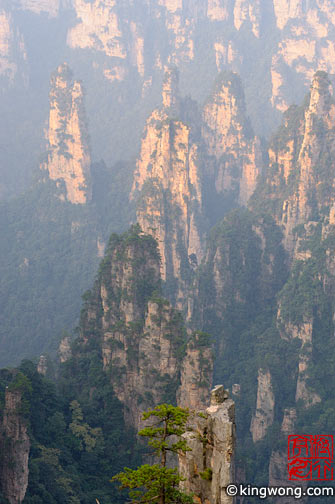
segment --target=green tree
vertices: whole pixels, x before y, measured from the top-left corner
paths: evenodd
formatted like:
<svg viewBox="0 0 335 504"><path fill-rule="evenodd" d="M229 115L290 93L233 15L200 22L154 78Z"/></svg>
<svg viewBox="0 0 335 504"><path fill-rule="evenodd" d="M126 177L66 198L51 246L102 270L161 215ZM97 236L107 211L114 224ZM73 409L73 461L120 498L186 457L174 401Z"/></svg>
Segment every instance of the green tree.
<svg viewBox="0 0 335 504"><path fill-rule="evenodd" d="M176 454L179 452L185 452L190 450L182 436L185 432L189 414L188 410L166 404L156 406L153 410L146 411L143 415L143 420L150 421L150 425L139 431L139 435L149 438L148 444L154 449L155 454L159 459L159 463L151 465L145 464L137 468L136 470L128 468L114 476L112 480L118 480L121 484L121 488L130 488L129 494L132 504L150 504L187 503L193 503L192 496L180 491L179 484L183 479L176 468L167 468L168 454Z"/></svg>

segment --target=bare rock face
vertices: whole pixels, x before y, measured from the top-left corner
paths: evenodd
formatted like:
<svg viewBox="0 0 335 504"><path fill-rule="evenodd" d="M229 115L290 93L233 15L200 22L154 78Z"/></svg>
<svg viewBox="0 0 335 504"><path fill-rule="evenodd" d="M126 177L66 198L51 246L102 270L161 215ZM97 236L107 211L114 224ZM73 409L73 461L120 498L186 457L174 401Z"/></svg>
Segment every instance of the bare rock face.
<svg viewBox="0 0 335 504"><path fill-rule="evenodd" d="M98 1L88 2L84 0L74 0L74 8L77 14L78 22L69 32L68 37L68 43L71 48L98 48L108 56L122 59L126 57L124 46L119 39L123 36L120 30L118 17L116 11L116 2L112 0L103 3Z"/></svg>
<svg viewBox="0 0 335 504"><path fill-rule="evenodd" d="M23 71L23 68L18 68L19 59L17 58L12 57L14 53L18 53L23 61L26 59L26 54L24 41L22 36L19 31L15 26L11 12L0 5L0 76L5 77L9 84L13 83L18 71Z"/></svg>
<svg viewBox="0 0 335 504"><path fill-rule="evenodd" d="M236 29L239 30L245 22L251 23L252 28L252 32L255 37L259 38L260 34L261 7L261 0L236 0L234 10L234 24Z"/></svg>
<svg viewBox="0 0 335 504"><path fill-rule="evenodd" d="M312 342L313 324L313 320L305 319L302 323L295 325L291 323L283 324L279 310L278 319L279 325L281 328L281 334L283 338L293 339L298 338L301 342L301 346L299 354L298 371L298 375L296 389L296 401L302 400L305 408L307 408L321 401L321 399L319 395L306 384L309 377L308 368L310 364L312 356L313 340Z"/></svg>
<svg viewBox="0 0 335 504"><path fill-rule="evenodd" d="M177 75L175 71L168 71L163 86L163 108L155 110L149 118L146 125L143 137L140 154L137 163L131 197L138 199L137 212L137 219L143 231L151 235L157 240L161 257L161 273L163 279L176 284L176 299L181 298L185 280L190 269L190 258L192 263L200 263L202 256L202 233L200 224L202 216L202 200L199 153L197 144L193 143L190 128L180 120L172 119L170 113L174 115L178 107Z"/></svg>
<svg viewBox="0 0 335 504"><path fill-rule="evenodd" d="M63 363L67 361L71 358L72 354L71 346L69 337L65 336L61 341L58 350L58 354L60 362Z"/></svg>
<svg viewBox="0 0 335 504"><path fill-rule="evenodd" d="M125 419L127 424L139 428L143 411L156 404L164 402L164 398L169 396L168 392L163 389L169 387L172 400L175 395L180 373L177 352L178 345L174 339L182 338L182 328L181 323L173 323L174 311L169 305L162 305L149 301L144 327L140 334L129 337L130 324L125 330L105 332L103 351L105 370L110 366L115 370L112 376L113 388L118 398L125 406ZM120 376L116 376L116 369L120 369ZM171 326L174 326L171 334Z"/></svg>
<svg viewBox="0 0 335 504"><path fill-rule="evenodd" d="M179 456L179 471L185 479L181 484L183 490L194 494L194 501L202 504L232 504L234 499L226 494L225 490L228 484L234 481L235 422L235 409L234 402L228 398L228 394L220 384L212 392L210 407L200 413L194 412L189 422L189 428L184 436L191 450Z"/></svg>
<svg viewBox="0 0 335 504"><path fill-rule="evenodd" d="M77 23L68 31L67 43L70 48L96 51L105 56L102 66L102 71L106 79L111 82L121 82L127 77L130 66L134 66L141 77L144 77L145 71L144 44L144 26L138 22L137 16L131 12L132 2L123 2L125 4L129 3L126 22L122 16L115 0L110 0L103 2L96 0L89 2L82 0L73 0L73 7L77 16ZM147 8L144 1L143 8Z"/></svg>
<svg viewBox="0 0 335 504"><path fill-rule="evenodd" d="M272 103L278 110L285 111L288 105L292 102L290 78L292 70L297 78L307 86L316 70L323 70L334 74L334 60L335 46L331 36L335 20L335 11L333 3L326 0L317 0L313 4L309 3L307 7L298 0L273 0L274 10L277 27L282 31L282 35L274 52L272 59L271 73L272 77Z"/></svg>
<svg viewBox="0 0 335 504"><path fill-rule="evenodd" d="M45 12L51 17L55 17L59 14L60 4L61 0L19 0L20 8L24 10L28 10L38 14Z"/></svg>
<svg viewBox="0 0 335 504"><path fill-rule="evenodd" d="M167 290L172 293L170 297L178 308L185 308L183 302L193 268L200 263L204 253L204 235L206 216L210 213L203 202L208 191L214 198L218 196L222 204L229 208L240 205L245 205L253 192L262 167L262 154L259 140L252 133L246 114L243 91L238 77L233 74L224 74L220 79L215 92L205 106L202 116L183 121L180 117L185 117L186 101L180 99L178 91L178 74L173 68L166 72L163 87L162 99L163 107L154 111L149 118L143 135L140 154L137 163L131 195L131 199L137 198L137 219L142 229L157 240L162 261L161 266L161 273L168 286Z"/></svg>
<svg viewBox="0 0 335 504"><path fill-rule="evenodd" d="M179 74L177 68L171 68L166 70L164 79L163 83L162 94L162 100L163 108L171 113L178 113L179 107Z"/></svg>
<svg viewBox="0 0 335 504"><path fill-rule="evenodd" d="M299 371L296 390L296 401L301 400L303 401L305 407L307 408L322 401L319 395L308 387L306 382L309 377L308 369L311 358L311 347L306 355L301 353L299 357ZM305 351L306 353L306 348L302 347Z"/></svg>
<svg viewBox="0 0 335 504"><path fill-rule="evenodd" d="M265 88L267 110L271 110L271 106L283 113L290 104L300 99L307 89L314 72L322 70L335 74L335 45L332 34L335 26L334 7L330 0L316 0L313 4L295 0L270 0L266 3L259 0L154 0L126 0L121 4L115 0L22 0L16 0L13 9L21 9L55 18L64 7L73 9L77 21L68 28L67 41L69 49L93 52L92 70L102 74L111 83L117 84L132 78L133 69L137 70L143 94L150 90L157 75L161 76L165 65L193 66L194 76L200 70L205 53L219 71L226 69L242 73L247 80L254 79L257 59L262 57L263 67L256 76L258 84ZM253 41L267 47L266 61L261 53L255 53ZM210 37L198 37L204 26L208 27ZM157 42L153 46L150 34L158 32L161 36L157 36ZM151 55L145 48L152 45ZM148 19L154 29L148 29ZM246 70L250 61L250 71Z"/></svg>
<svg viewBox="0 0 335 504"><path fill-rule="evenodd" d="M228 19L229 15L229 4L228 0L224 1L225 0L208 0L207 15L211 20L216 21L224 21Z"/></svg>
<svg viewBox="0 0 335 504"><path fill-rule="evenodd" d="M51 80L49 126L47 132L48 152L47 161L42 164L42 168L48 171L50 179L57 181L62 190L62 198L66 199L73 204L85 204L91 197L90 166L91 162L84 105L84 97L81 82L72 80L72 74L67 64L62 64L52 76Z"/></svg>
<svg viewBox="0 0 335 504"><path fill-rule="evenodd" d="M274 450L271 454L269 465L269 486L293 486L296 484L305 488L307 487L307 482L302 481L296 482L288 480L287 455L287 449L283 450ZM284 410L284 416L282 421L281 430L286 446L287 444L287 435L295 433L295 424L297 417L296 409L291 407ZM293 504L297 500L293 496L273 498L273 504L280 504L284 502L284 504ZM306 498L301 498L302 502L306 502Z"/></svg>
<svg viewBox="0 0 335 504"><path fill-rule="evenodd" d="M249 122L247 118L243 91L241 83L236 74L224 74L219 79L214 92L204 108L203 115L204 124L202 134L209 154L213 159L211 176L214 177L214 182L217 193L233 195L236 203L245 205L253 192L255 188L257 178L262 168L262 154L259 139L254 136Z"/></svg>
<svg viewBox="0 0 335 504"><path fill-rule="evenodd" d="M185 407L205 402L210 385L213 366L210 344L202 333L188 337L180 313L173 309L168 301L160 297L160 261L157 245L153 238L141 232L138 227L134 227L122 236L113 235L101 267L100 274L92 295L83 312L81 323L81 346L83 353L88 342L93 338L98 338L104 370L109 378L115 393L124 406L124 417L127 425L138 429L141 425L142 412L162 402L173 403L177 402Z"/></svg>
<svg viewBox="0 0 335 504"><path fill-rule="evenodd" d="M269 175L266 182L266 186L269 190L269 199L273 199L274 216L278 224L282 226L284 234L284 245L293 257L297 258L295 248L297 240L292 231L299 225L313 223L313 212L320 211L323 206L331 208L333 204L333 191L329 189L335 185L334 177L330 169L334 156L334 136L333 127L335 119L335 109L330 81L324 72L318 72L314 77L306 106L299 108L290 107L284 118L284 124L280 131L274 139L269 150L270 168Z"/></svg>
<svg viewBox="0 0 335 504"><path fill-rule="evenodd" d="M87 2L84 0L74 0L73 5L79 22L69 30L67 41L70 48L93 49L106 55L108 59L104 66L104 74L107 79L111 81L124 79L126 71L124 63L127 53L119 18L116 8L116 1L110 0L103 2L96 0L92 2ZM144 51L142 45L137 37L137 51ZM133 33L137 36L136 27L133 27ZM136 58L141 59L140 53Z"/></svg>
<svg viewBox="0 0 335 504"><path fill-rule="evenodd" d="M200 410L205 408L208 404L208 391L212 384L213 366L213 354L208 341L207 335L203 333L196 333L189 339L181 367L181 383L177 395L177 399L178 405L184 408L189 408L193 410Z"/></svg>
<svg viewBox="0 0 335 504"><path fill-rule="evenodd" d="M291 486L293 482L289 482L288 481L287 456L287 448L284 451L274 450L271 454L269 466L269 486L287 486L288 482ZM296 408L285 408L281 427L281 431L287 446L287 436L295 433L295 425L297 417ZM294 500L294 498L287 498L287 503L291 504ZM280 498L274 501L279 503L281 499Z"/></svg>
<svg viewBox="0 0 335 504"><path fill-rule="evenodd" d="M23 501L28 485L28 462L30 447L30 442L27 430L27 425L20 411L22 397L20 391L16 390L11 391L7 387L5 397L5 407L2 422L0 436L0 455L1 459L0 472L0 480L2 492L10 504L19 504Z"/></svg>
<svg viewBox="0 0 335 504"><path fill-rule="evenodd" d="M250 430L251 430L253 441L256 442L264 438L268 428L272 425L274 418L274 410L275 400L272 386L270 370L259 369L258 374L258 383L257 396L256 411L252 418Z"/></svg>
<svg viewBox="0 0 335 504"><path fill-rule="evenodd" d="M110 0L103 2L96 0L89 2L82 0L74 0L73 6L77 16L77 24L69 30L67 39L68 47L93 50L104 54L107 58L103 65L104 76L110 81L123 81L127 76L131 65L136 66L139 74L142 78L146 73L144 52L146 28L143 22L139 22L137 13L133 10L134 3L130 0L124 2L127 14L127 19L124 18L122 11L115 0ZM194 28L200 1L192 2L192 10L178 0L156 0L152 2L144 0L141 3L141 9L167 33L169 39L168 56L159 50L155 56L155 67L161 70L165 64L178 64L182 61L192 61L194 57ZM201 6L200 11L205 11L205 6Z"/></svg>
<svg viewBox="0 0 335 504"><path fill-rule="evenodd" d="M281 427L281 431L285 434L292 434L294 433L295 421L296 423L297 415L296 408L290 407L292 408L286 408L284 411L284 415Z"/></svg>

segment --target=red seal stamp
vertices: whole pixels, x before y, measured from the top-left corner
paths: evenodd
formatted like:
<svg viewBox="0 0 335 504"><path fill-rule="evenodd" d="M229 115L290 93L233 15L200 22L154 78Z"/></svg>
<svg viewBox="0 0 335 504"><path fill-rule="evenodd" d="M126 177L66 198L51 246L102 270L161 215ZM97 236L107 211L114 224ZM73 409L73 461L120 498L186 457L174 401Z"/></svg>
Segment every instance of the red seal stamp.
<svg viewBox="0 0 335 504"><path fill-rule="evenodd" d="M333 435L288 435L288 468L289 480L296 481L329 481L333 480Z"/></svg>

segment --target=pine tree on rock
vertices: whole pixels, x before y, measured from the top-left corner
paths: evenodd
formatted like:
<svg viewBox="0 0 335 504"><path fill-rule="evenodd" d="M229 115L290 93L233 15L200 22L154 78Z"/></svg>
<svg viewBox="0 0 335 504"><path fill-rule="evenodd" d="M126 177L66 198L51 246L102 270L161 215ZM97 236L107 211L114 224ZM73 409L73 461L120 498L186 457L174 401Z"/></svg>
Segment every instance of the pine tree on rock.
<svg viewBox="0 0 335 504"><path fill-rule="evenodd" d="M189 504L193 502L192 496L180 491L179 484L183 479L178 472L177 468L167 468L168 454L176 454L179 452L185 452L190 450L182 436L185 432L189 413L188 409L185 409L166 404L156 406L153 410L146 411L143 415L143 420L150 421L150 425L139 431L139 435L149 438L148 443L154 450L155 455L159 458L160 462L153 465L145 464L139 467L135 470L128 468L114 476L112 480L118 480L121 484L121 488L130 488L129 494L132 504L167 504L172 503L185 504Z"/></svg>

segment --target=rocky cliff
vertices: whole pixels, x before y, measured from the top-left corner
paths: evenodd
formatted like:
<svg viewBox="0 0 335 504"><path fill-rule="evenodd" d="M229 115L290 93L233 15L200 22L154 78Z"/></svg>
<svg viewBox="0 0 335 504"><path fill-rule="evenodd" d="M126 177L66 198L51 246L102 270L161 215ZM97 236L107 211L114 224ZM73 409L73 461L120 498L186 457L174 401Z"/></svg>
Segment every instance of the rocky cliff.
<svg viewBox="0 0 335 504"><path fill-rule="evenodd" d="M334 6L329 2L324 0L318 0L313 4L306 6L296 0L273 0L277 27L281 30L280 40L273 55L271 67L272 85L272 102L280 111L285 111L287 107L292 101L293 96L289 90L291 76L293 71L297 83L307 86L316 70L324 70L330 73L334 73L333 55L335 48L331 35L334 26L335 16Z"/></svg>
<svg viewBox="0 0 335 504"><path fill-rule="evenodd" d="M333 162L334 153L332 146L334 138L333 128L335 117L335 106L333 101L331 85L327 75L323 72L318 72L313 79L310 92L303 107L293 107L288 110L284 119L284 123L270 145L269 154L270 168L266 178L265 185L268 196L267 201L268 206L272 205L272 211L278 223L283 228L285 245L288 251L293 255L295 244L300 245L294 232L296 227L317 220L322 208L326 208L329 216L333 202L333 197L331 189L334 185L334 178L330 169Z"/></svg>
<svg viewBox="0 0 335 504"><path fill-rule="evenodd" d="M334 177L332 170L334 153L333 144L334 104L329 77L323 72L317 72L314 76L310 92L302 107L291 107L284 116L284 123L272 140L269 151L269 166L265 177L256 191L251 207L258 212L268 212L276 221L283 231L282 242L289 255L289 274L277 296L277 303L273 305L275 325L268 334L274 345L281 349L281 356L286 355L285 364L273 361L269 367L271 379L258 375L257 407L251 426L254 441L261 439L272 443L272 453L269 463L269 482L275 485L287 483L287 473L285 465L287 435L297 430L308 433L315 427L322 411L328 410L328 402L333 381L331 369L334 327L334 305L332 300L334 285L334 222L333 217L334 199L333 195ZM281 428L277 443L271 431L279 424ZM275 375L281 366L282 383L276 383ZM261 435L260 425L268 424L268 432ZM257 424L257 409L261 402L261 415ZM327 419L321 421L324 429L329 428ZM257 200L266 203L262 208L257 204ZM259 393L261 381L264 398ZM290 382L283 377L290 376Z"/></svg>
<svg viewBox="0 0 335 504"><path fill-rule="evenodd" d="M212 377L212 359L208 337L202 334L187 335L181 315L170 306L169 302L160 297L160 260L156 243L153 238L141 232L138 227L133 227L129 232L121 236L113 235L100 269L100 275L83 312L81 322L80 349L79 354L87 352L94 341L99 345L103 369L111 383L116 396L124 406L124 414L127 425L139 427L142 412L148 408L163 402L178 402L184 406L192 406L205 405ZM78 358L78 353L74 353L74 359Z"/></svg>
<svg viewBox="0 0 335 504"><path fill-rule="evenodd" d="M126 68L124 64L124 60L127 56L126 46L120 26L120 21L117 10L115 1L111 0L103 3L97 0L93 2L86 2L83 0L74 0L73 6L75 10L78 20L77 24L69 30L67 40L68 44L71 48L92 49L104 53L108 59L103 69L105 77L111 81L124 79ZM140 45L138 44L136 49L140 50ZM140 58L139 53L136 58ZM114 57L114 64L112 59Z"/></svg>
<svg viewBox="0 0 335 504"><path fill-rule="evenodd" d="M142 229L156 238L161 258L161 271L163 280L167 281L174 299L180 304L187 280L193 267L201 261L203 244L202 215L202 198L199 147L193 140L191 127L175 116L180 114L178 88L178 73L173 69L166 72L162 97L163 107L154 111L147 122L143 137L140 154L136 167L131 197L138 199L137 212L137 219Z"/></svg>
<svg viewBox="0 0 335 504"><path fill-rule="evenodd" d="M282 450L273 450L271 454L269 466L269 486L285 486L288 484L287 471L287 436L295 433L295 426L297 418L297 413L295 408L285 408L279 436L282 437L284 446ZM288 497L286 500L287 504L293 504L294 500L294 497ZM280 504L281 498L276 498L273 502L277 504ZM307 482L303 482L303 487ZM294 484L294 482L290 482L290 484Z"/></svg>
<svg viewBox="0 0 335 504"><path fill-rule="evenodd" d="M247 117L243 90L242 85L237 75L232 73L223 73L219 77L215 88L203 111L203 123L202 134L209 156L213 158L210 175L215 178L213 182L217 193L221 194L230 201L232 205L237 204L245 205L254 191L257 179L262 169L262 153L259 139L254 136L250 123Z"/></svg>
<svg viewBox="0 0 335 504"><path fill-rule="evenodd" d="M274 418L274 410L275 400L272 387L271 376L269 370L258 369L258 381L257 396L256 411L252 418L250 429L252 434L253 441L255 442L263 439L266 434L268 428L272 425Z"/></svg>
<svg viewBox="0 0 335 504"><path fill-rule="evenodd" d="M284 284L286 272L285 255L281 242L281 235L279 230L271 219L258 218L243 208L232 212L213 228L209 236L205 257L193 292L194 300L193 320L211 334L217 338L217 343L220 347L219 353L226 352L231 347L231 356L234 360L236 337L242 327L247 327L251 320L262 308L266 304L270 305L274 303L277 289Z"/></svg>
<svg viewBox="0 0 335 504"><path fill-rule="evenodd" d="M206 410L193 413L189 421L189 428L184 437L191 450L179 456L179 468L181 475L186 479L182 483L183 490L194 494L194 499L196 503L225 504L233 503L235 498L227 496L225 489L228 484L235 481L235 415L234 402L228 396L222 385L215 387L211 393L211 404Z"/></svg>
<svg viewBox="0 0 335 504"><path fill-rule="evenodd" d="M24 63L27 56L23 37L19 29L15 25L11 11L4 8L5 6L0 5L0 75L7 83L12 84L18 72L22 75L25 71L25 67Z"/></svg>
<svg viewBox="0 0 335 504"><path fill-rule="evenodd" d="M27 421L22 413L22 393L18 390L12 390L7 387L5 394L5 405L0 432L0 483L2 492L10 504L20 504L24 499L28 484L28 460L30 448L30 440L28 434L28 428Z"/></svg>
<svg viewBox="0 0 335 504"><path fill-rule="evenodd" d="M48 13L49 16L54 17L58 15L62 0L19 0L18 4L21 9L30 11L37 14ZM63 3L63 7L70 5L71 0L66 0Z"/></svg>
<svg viewBox="0 0 335 504"><path fill-rule="evenodd" d="M290 0L274 0L267 2L245 0L171 1L156 0L124 1L120 6L116 1L54 0L22 0L6 4L1 10L1 73L6 73L12 81L14 73L23 75L28 85L41 53L29 42L36 32L39 46L45 47L44 58L48 58L47 51L73 58L77 70L84 76L89 97L88 104L91 117L93 153L104 157L107 163L122 158L126 150L130 157L136 154L145 115L157 105L159 89L165 66L175 64L180 68L184 92L201 102L208 94L211 86L208 77L227 70L239 73L244 83L249 112L257 133L266 137L280 119L280 112L284 112L290 104L301 100L315 71L322 70L334 73L334 9L328 0L318 0L312 5ZM56 23L58 35L52 46L48 37ZM37 103L39 90L30 89ZM106 129L113 131L113 137L106 140ZM127 128L127 139L123 137L123 129ZM34 23L25 23L31 15ZM28 47L24 47L23 37L27 39ZM41 68L42 81L46 77ZM54 56L53 65L59 64ZM34 124L41 120L36 116ZM21 139L27 136L23 130ZM104 90L96 94L96 89Z"/></svg>
<svg viewBox="0 0 335 504"><path fill-rule="evenodd" d="M277 326L283 339L300 341L295 399L302 402L306 408L310 407L321 401L321 397L311 383L310 368L313 367L314 339L319 331L318 324L319 312L324 309L325 300L333 288L333 263L331 259L333 247L332 241L333 229L332 215L334 204L333 188L335 183L331 167L334 163L334 137L333 128L335 116L335 108L330 81L324 72L318 72L313 79L310 92L303 107L289 109L285 117L284 124L274 138L269 151L270 167L263 188L267 188L267 203L269 210L283 230L284 235L283 242L291 257L292 266L290 279L279 297L279 306L277 316Z"/></svg>
<svg viewBox="0 0 335 504"><path fill-rule="evenodd" d="M82 85L79 81L73 81L71 71L66 63L58 67L51 77L50 106L49 120L47 132L47 142L48 146L47 159L40 167L47 171L50 179L56 181L61 191L61 198L65 199L74 204L83 204L90 200L91 196L90 167L91 163L87 129L84 104L84 95Z"/></svg>
<svg viewBox="0 0 335 504"><path fill-rule="evenodd" d="M198 274L194 289L194 305L192 322L212 334L215 340L215 352L214 381L225 380L234 395L237 411L237 434L240 444L238 459L238 481L244 482L253 477L252 469L245 462L253 451L255 457L261 456L267 443L274 444L273 433L277 424L278 404L284 403L286 408L294 398L298 364L296 356L296 348L292 349L288 340L281 340L279 332L273 326L277 305L277 295L284 286L288 276L288 265L282 241L282 233L271 217L263 215L256 215L243 208L229 213L224 220L215 226L209 237L205 258ZM285 381L280 371L284 365L282 359L285 363ZM268 464L264 470L268 471Z"/></svg>
<svg viewBox="0 0 335 504"><path fill-rule="evenodd" d="M196 104L191 99L182 99L179 95L177 70L173 68L166 71L162 92L162 108L154 110L147 122L142 139L141 148L135 171L131 198L137 200L137 219L144 231L154 236L158 243L162 261L161 268L162 278L167 283L166 291L178 307L185 308L185 299L194 268L200 264L204 254L206 222L216 223L230 209L247 203L254 190L263 165L262 152L259 139L254 136L247 116L241 82L236 74L226 73L221 74L214 91L206 103L201 115Z"/></svg>
<svg viewBox="0 0 335 504"><path fill-rule="evenodd" d="M188 341L181 366L180 386L177 392L177 401L179 406L193 410L200 410L207 404L208 398L208 391L212 382L213 366L214 357L211 346L211 340L208 334L204 333L195 332Z"/></svg>
<svg viewBox="0 0 335 504"><path fill-rule="evenodd" d="M241 73L249 81L252 70L259 67L258 58L262 58L264 69L258 75L252 74L260 87L265 87L267 99L276 109L282 112L295 100L303 95L314 72L321 69L334 74L333 55L335 50L332 35L335 20L334 9L327 0L319 0L313 5L304 5L296 0L275 0L265 3L258 0L235 0L231 2L214 0L187 2L157 0L152 2L141 0L142 16L138 16L130 0L122 10L115 1L106 2L75 0L73 6L77 19L77 24L69 29L67 41L70 48L90 49L103 54L108 58L101 64L101 70L109 81L122 81L128 79L133 65L141 77L147 77L140 85L152 86L152 76L163 69L166 64L180 65L187 63L198 69L206 53L206 66L213 71L232 70ZM149 57L145 55L145 48L148 43L148 18L161 35ZM210 36L206 41L199 37L199 26L210 26ZM251 83L248 89L248 96L254 96L256 92ZM265 45L267 49L266 54L259 49ZM293 79L295 86L290 85ZM51 10L56 10L56 4Z"/></svg>

